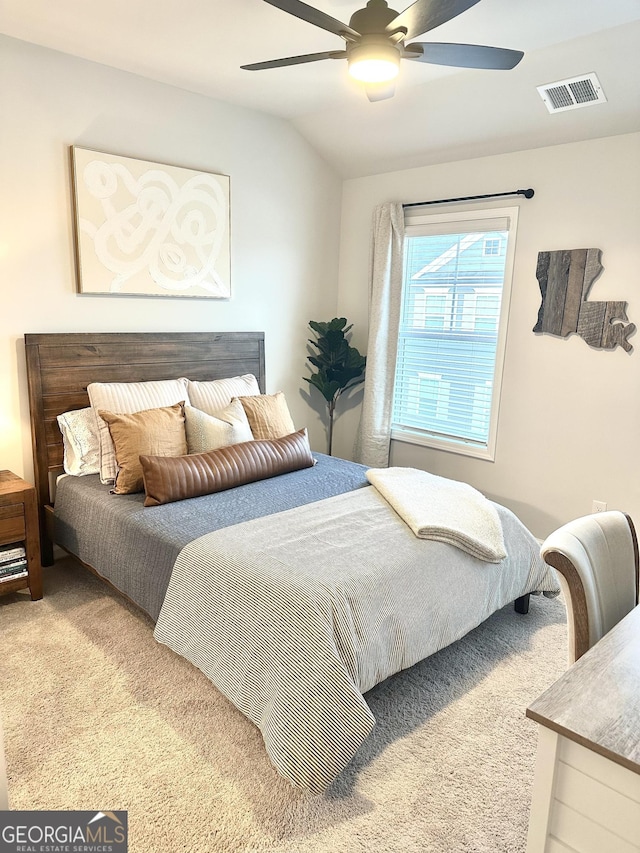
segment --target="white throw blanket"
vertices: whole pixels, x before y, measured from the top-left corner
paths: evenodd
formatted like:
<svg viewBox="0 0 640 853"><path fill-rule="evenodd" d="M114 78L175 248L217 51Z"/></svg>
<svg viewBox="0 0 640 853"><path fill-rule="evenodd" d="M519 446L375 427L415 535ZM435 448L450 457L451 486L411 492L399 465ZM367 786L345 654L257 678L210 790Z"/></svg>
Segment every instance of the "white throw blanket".
<svg viewBox="0 0 640 853"><path fill-rule="evenodd" d="M437 476L418 469L394 467L383 469L369 469L366 474L368 480L378 491L419 538L433 539L451 544L476 557L487 562L499 562L506 556L501 522L495 506L473 487L465 483Z"/></svg>

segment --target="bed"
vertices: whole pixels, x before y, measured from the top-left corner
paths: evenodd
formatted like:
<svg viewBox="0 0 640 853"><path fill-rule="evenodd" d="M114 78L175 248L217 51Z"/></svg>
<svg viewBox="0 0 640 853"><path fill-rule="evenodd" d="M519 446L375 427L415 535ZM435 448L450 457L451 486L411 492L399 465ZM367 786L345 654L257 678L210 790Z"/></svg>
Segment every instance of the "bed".
<svg viewBox="0 0 640 853"><path fill-rule="evenodd" d="M157 506L144 506L144 494L114 495L98 476L62 477L62 441L56 416L88 405L87 385L92 382L135 382L185 377L202 382L253 373L263 394L265 389L264 336L260 333L106 333L25 335L36 485L39 497L44 563L52 561L52 543L59 544L150 615L156 623L155 637L198 667L260 730L273 765L297 788L324 791L355 754L376 723L363 695L379 682L455 641L511 601L523 602L530 593L558 594L556 575L540 560L538 543L511 512L495 504L505 542L506 558L487 563L446 543L418 539L368 480L364 466L316 453L311 466L230 489Z"/></svg>

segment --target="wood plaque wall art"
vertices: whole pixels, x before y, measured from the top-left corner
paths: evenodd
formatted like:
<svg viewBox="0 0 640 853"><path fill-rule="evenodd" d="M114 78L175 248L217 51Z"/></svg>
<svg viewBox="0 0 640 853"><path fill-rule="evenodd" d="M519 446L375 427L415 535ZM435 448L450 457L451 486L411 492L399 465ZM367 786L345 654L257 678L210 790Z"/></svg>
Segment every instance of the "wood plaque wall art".
<svg viewBox="0 0 640 853"><path fill-rule="evenodd" d="M596 248L539 252L536 272L542 299L534 332L566 337L574 333L582 337L588 345L595 348L612 349L619 345L627 352L633 351L628 338L636 329L635 324L628 322L626 311L628 302L619 301L588 301L588 294L591 287L602 271L601 250Z"/></svg>

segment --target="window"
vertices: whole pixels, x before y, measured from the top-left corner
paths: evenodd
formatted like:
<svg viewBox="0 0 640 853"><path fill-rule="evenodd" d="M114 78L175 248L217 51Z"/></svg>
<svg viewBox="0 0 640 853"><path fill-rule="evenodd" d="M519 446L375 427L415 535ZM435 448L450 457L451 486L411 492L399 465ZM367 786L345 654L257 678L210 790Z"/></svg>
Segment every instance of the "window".
<svg viewBox="0 0 640 853"><path fill-rule="evenodd" d="M501 250L501 239L498 237L491 236L493 237L485 237L483 245L483 254L486 256L499 255Z"/></svg>
<svg viewBox="0 0 640 853"><path fill-rule="evenodd" d="M394 396L392 438L490 459L494 459L500 390L518 208L508 208L450 214L431 215L407 214L404 276Z"/></svg>

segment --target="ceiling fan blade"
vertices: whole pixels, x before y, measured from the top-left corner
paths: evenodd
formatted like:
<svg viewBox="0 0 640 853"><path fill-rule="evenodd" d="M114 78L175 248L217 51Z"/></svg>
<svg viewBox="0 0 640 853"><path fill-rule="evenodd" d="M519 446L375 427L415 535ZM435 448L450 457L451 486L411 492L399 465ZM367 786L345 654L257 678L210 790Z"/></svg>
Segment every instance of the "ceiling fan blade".
<svg viewBox="0 0 640 853"><path fill-rule="evenodd" d="M369 83L365 85L365 90L368 100L372 102L388 99L393 97L395 93L395 86L394 82L383 82L381 83Z"/></svg>
<svg viewBox="0 0 640 853"><path fill-rule="evenodd" d="M243 70L262 70L300 64L318 61L328 59L342 59L347 57L346 51L328 51L289 57L240 66Z"/></svg>
<svg viewBox="0 0 640 853"><path fill-rule="evenodd" d="M386 26L387 33L402 27L407 30L406 38L411 39L429 31L450 20L480 2L480 0L418 0L406 9Z"/></svg>
<svg viewBox="0 0 640 853"><path fill-rule="evenodd" d="M513 50L487 46L446 43L413 43L406 46L403 58L410 59L432 64L469 68L500 70L509 70L515 67L525 55L522 51Z"/></svg>
<svg viewBox="0 0 640 853"><path fill-rule="evenodd" d="M317 9L297 0L264 0L269 4L278 8L296 17L337 35L352 40L359 38L361 34L349 26L328 15Z"/></svg>

